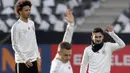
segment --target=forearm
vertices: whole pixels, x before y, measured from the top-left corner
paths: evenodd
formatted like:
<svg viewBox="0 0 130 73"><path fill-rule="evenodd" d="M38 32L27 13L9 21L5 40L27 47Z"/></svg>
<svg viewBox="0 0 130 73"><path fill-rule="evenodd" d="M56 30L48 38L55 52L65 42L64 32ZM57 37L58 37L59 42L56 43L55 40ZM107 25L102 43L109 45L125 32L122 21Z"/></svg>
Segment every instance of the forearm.
<svg viewBox="0 0 130 73"><path fill-rule="evenodd" d="M15 45L14 43L13 48L15 52L16 53L20 56L19 57L23 59L24 61L24 63L29 59L27 58L26 57L19 49L21 47L16 44Z"/></svg>
<svg viewBox="0 0 130 73"><path fill-rule="evenodd" d="M71 43L74 30L74 23L68 23L66 30L66 31L63 38L63 42L67 42Z"/></svg>
<svg viewBox="0 0 130 73"><path fill-rule="evenodd" d="M114 32L110 32L107 34L109 34L120 47L121 48L125 47L125 44L122 39L120 39Z"/></svg>

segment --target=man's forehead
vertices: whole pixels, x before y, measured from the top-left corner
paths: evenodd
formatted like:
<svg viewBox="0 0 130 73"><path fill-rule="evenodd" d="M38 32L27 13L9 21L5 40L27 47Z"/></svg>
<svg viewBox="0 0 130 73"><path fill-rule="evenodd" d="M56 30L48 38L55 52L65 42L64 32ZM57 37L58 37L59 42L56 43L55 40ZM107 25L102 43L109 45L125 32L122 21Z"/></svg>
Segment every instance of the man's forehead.
<svg viewBox="0 0 130 73"><path fill-rule="evenodd" d="M30 9L32 8L28 6L24 6L23 9Z"/></svg>
<svg viewBox="0 0 130 73"><path fill-rule="evenodd" d="M103 34L99 32L97 33L93 33L94 36L103 36Z"/></svg>
<svg viewBox="0 0 130 73"><path fill-rule="evenodd" d="M71 48L70 50L64 49L63 48L62 52L67 53L71 53L72 52Z"/></svg>

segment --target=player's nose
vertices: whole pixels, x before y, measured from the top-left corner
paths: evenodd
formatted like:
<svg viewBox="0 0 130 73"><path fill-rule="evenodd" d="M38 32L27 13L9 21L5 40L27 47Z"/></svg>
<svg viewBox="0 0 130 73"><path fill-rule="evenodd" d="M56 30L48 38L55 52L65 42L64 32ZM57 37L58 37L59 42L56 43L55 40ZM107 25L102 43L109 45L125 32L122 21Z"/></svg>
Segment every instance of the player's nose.
<svg viewBox="0 0 130 73"><path fill-rule="evenodd" d="M68 56L67 59L70 60L70 56Z"/></svg>

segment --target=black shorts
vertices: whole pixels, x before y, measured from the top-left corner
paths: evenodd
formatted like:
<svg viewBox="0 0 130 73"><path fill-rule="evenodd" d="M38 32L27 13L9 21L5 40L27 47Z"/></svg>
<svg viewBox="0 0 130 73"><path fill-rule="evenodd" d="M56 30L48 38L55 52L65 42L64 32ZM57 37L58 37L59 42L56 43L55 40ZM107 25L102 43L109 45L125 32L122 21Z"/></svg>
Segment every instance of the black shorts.
<svg viewBox="0 0 130 73"><path fill-rule="evenodd" d="M15 66L15 72L18 73L38 73L38 71L37 62L35 61L31 63L33 63L33 66L29 68L24 64L26 63L16 63Z"/></svg>

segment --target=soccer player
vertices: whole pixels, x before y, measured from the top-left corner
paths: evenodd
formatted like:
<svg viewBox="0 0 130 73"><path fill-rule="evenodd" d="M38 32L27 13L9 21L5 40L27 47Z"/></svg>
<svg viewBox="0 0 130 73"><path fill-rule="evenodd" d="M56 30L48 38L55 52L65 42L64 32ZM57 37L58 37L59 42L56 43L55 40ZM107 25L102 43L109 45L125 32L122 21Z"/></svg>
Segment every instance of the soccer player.
<svg viewBox="0 0 130 73"><path fill-rule="evenodd" d="M72 38L74 29L74 17L71 11L68 9L66 12L66 17L65 18L67 19L68 23L65 34L64 35L63 40L58 46L58 50L56 55L51 64L51 66L50 73L73 73L73 71L70 63L70 59L72 54L71 43Z"/></svg>
<svg viewBox="0 0 130 73"><path fill-rule="evenodd" d="M36 39L35 30L34 23L33 21L29 19L30 15L31 6L31 2L27 0L18 0L18 2L16 4L15 8L18 18L19 18L17 22L12 26L11 33L11 38L13 50L15 51L15 60L16 64L15 67L16 73L38 73L38 66L41 66L41 59L37 44Z"/></svg>
<svg viewBox="0 0 130 73"><path fill-rule="evenodd" d="M125 43L115 34L112 27L111 26L107 26L106 29L107 33L114 39L115 43L109 42L104 42L104 31L100 28L95 28L93 32L92 33L92 38L91 36L92 42L93 43L89 46L85 48L84 53L82 59L80 70L80 73L86 73L88 65L89 63L88 73L110 73L111 64L111 60L112 52L120 49L125 47Z"/></svg>

